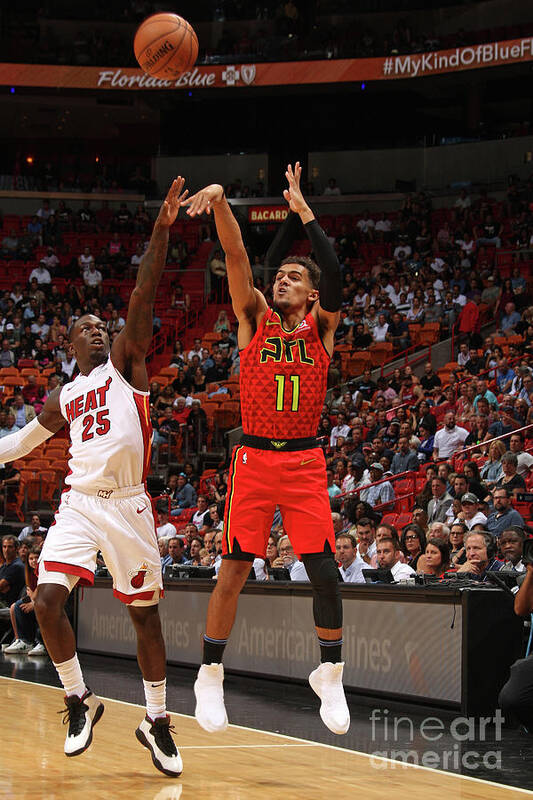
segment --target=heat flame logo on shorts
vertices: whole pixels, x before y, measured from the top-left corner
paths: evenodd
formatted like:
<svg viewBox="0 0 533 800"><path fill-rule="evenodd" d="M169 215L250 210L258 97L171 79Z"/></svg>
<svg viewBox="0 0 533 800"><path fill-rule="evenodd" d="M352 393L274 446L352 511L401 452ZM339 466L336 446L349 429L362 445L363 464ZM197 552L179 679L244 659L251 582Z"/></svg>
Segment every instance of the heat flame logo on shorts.
<svg viewBox="0 0 533 800"><path fill-rule="evenodd" d="M144 562L139 567L135 569L128 572L128 576L130 577L130 583L133 588L138 589L142 587L144 583L146 576L152 572Z"/></svg>

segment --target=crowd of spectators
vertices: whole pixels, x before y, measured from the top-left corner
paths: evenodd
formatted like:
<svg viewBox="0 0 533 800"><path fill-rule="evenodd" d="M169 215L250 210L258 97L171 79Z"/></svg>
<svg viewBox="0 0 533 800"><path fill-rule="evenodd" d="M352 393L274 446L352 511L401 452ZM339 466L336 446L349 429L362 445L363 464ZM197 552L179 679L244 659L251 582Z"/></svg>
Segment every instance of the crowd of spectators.
<svg viewBox="0 0 533 800"><path fill-rule="evenodd" d="M399 18L394 14L376 19L374 26L355 16L352 4L330 4L304 3L299 0L264 0L260 3L223 0L219 2L181 3L180 14L193 23L214 22L217 26L216 44L211 48L207 44L213 37L201 37L200 63L223 62L228 59L261 61L318 58L363 58L425 52L527 35L527 29L522 26L520 30L510 25L507 16L502 27L491 30L466 30L462 28L446 35L439 35L427 20L420 26L416 13ZM44 5L39 16L39 24L29 25L27 20L19 20L15 8L10 14L5 29L7 34L3 43L10 61L30 60L39 63L109 66L135 66L131 45L131 36L136 24L158 9L153 3L142 0L134 0L130 3L96 3L94 7L75 7L71 3L49 2ZM71 25L61 28L50 23L52 19L72 20ZM115 23L111 29L107 21ZM31 47L20 47L23 42ZM368 11L375 10L370 4Z"/></svg>
<svg viewBox="0 0 533 800"><path fill-rule="evenodd" d="M455 569L483 579L488 569L522 569L520 554L531 516L518 498L533 485L532 436L519 430L533 423L533 379L532 360L533 311L529 297L530 198L533 182L511 187L503 205L484 194L472 199L463 191L452 209L434 211L427 195L408 196L399 212L322 221L334 242L343 272L343 312L328 378L329 390L317 432L324 451L340 573L344 581L363 582L363 569L390 570L395 580L411 580L416 573L438 578ZM51 389L76 377L76 364L67 346L67 326L89 309L104 316L112 339L125 324L125 300L103 280L122 270L112 258L122 252L122 269L135 272L143 254L152 221L141 206L134 215L125 204L113 214L104 203L96 212L87 201L75 215L62 203L53 210L45 200L30 221L29 263L34 252L44 253L32 268L27 285L16 283L0 297L0 368L29 363L46 373L46 385L30 374L22 387L4 396L0 416L0 437L24 426L38 413ZM152 380L150 397L154 436L154 467L161 472L159 449L187 438L191 459L167 476L167 490L157 501L158 533L163 569L176 564L215 568L215 578L220 564L228 471L222 466L207 477L202 471L202 451L213 442L204 406L210 396L229 394L228 379L240 372L235 323L223 307L213 323L210 338L199 336L187 347L178 339L167 359L175 374L165 387ZM35 514L16 540L6 538L0 582L4 610L15 630L15 652L41 654L44 649L31 617L33 578L21 564L37 551L46 531ZM427 321L438 324L437 341L456 330L455 360L437 372L428 360L419 376L409 365L376 375L370 365L356 376L347 371L344 355L371 351L374 344L390 342L392 352L406 349ZM275 514L266 559L256 559L252 567L256 580L269 580L279 568L294 581L308 579L287 537L279 511ZM104 236L108 244L99 255L86 246L65 258L64 242L70 233ZM5 260L24 257L17 234L5 229L0 246ZM8 464L0 475L2 489L17 488L19 472ZM479 313L485 308L496 324L495 334L482 337ZM170 299L177 307L189 307L190 301L176 285ZM170 244L169 260L190 255L177 239ZM498 542L498 558L487 554L488 536ZM512 249L512 260L501 267L497 254ZM261 286L270 300L271 285Z"/></svg>

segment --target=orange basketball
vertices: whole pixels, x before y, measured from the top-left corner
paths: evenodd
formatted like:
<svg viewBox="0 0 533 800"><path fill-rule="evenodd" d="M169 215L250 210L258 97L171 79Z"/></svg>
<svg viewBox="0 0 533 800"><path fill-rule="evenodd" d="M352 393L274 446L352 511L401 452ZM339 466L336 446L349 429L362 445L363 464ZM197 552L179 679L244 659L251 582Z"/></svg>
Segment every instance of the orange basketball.
<svg viewBox="0 0 533 800"><path fill-rule="evenodd" d="M143 71L154 77L161 79L172 80L193 66L198 56L198 41L196 33L190 24L180 16L170 13L159 13L151 16L143 21L137 30L134 40L134 54Z"/></svg>

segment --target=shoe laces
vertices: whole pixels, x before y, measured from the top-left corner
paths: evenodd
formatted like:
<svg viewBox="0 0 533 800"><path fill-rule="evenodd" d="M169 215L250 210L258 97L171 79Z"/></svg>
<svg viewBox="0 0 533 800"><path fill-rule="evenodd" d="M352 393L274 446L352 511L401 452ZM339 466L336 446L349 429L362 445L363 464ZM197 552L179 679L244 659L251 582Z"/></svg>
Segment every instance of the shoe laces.
<svg viewBox="0 0 533 800"><path fill-rule="evenodd" d="M78 736L83 729L86 721L85 713L89 708L78 696L75 695L65 698L65 708L56 713L63 714L62 724L69 724L68 736Z"/></svg>
<svg viewBox="0 0 533 800"><path fill-rule="evenodd" d="M172 736L175 732L175 729L168 719L161 719L154 720L151 730L158 748L167 756L171 757L177 755L177 749Z"/></svg>

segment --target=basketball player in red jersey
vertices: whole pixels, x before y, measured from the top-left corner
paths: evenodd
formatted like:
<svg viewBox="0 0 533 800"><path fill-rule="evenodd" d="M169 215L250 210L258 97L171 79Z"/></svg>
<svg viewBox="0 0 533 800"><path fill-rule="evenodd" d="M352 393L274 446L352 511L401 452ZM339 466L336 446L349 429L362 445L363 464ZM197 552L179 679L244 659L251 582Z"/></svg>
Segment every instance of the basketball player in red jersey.
<svg viewBox="0 0 533 800"><path fill-rule="evenodd" d="M334 557L335 542L326 483L325 460L315 438L326 389L326 378L341 308L341 281L339 265L332 247L300 191L301 166L298 162L293 169L289 164L286 174L289 186L283 194L293 212L300 216L316 258L286 257L277 270L274 286L274 308L269 308L262 293L255 289L249 262L237 222L219 185L210 185L189 199L189 216L213 211L219 239L224 250L232 304L239 323L238 334L243 435L240 445L233 450L225 513L222 566L209 604L202 665L195 683L197 721L207 732L222 731L228 725L223 696L223 652L235 619L238 597L250 571L250 563L256 556L264 557L275 507L279 505L286 530L296 553L300 555L312 584L314 617L321 653L321 664L309 677L310 684L321 700L320 715L329 729L340 735L348 730L350 718L342 684L342 606Z"/></svg>
<svg viewBox="0 0 533 800"><path fill-rule="evenodd" d="M38 417L21 430L0 440L0 454L3 462L21 458L68 424L71 441L67 487L45 542L40 560L35 610L44 641L65 691L65 722L69 723L63 752L70 757L83 753L91 743L94 727L104 711L104 704L86 687L77 655L75 637L63 607L76 583L93 584L98 549L102 552L113 581L114 594L127 606L137 637L138 662L143 676L147 713L135 733L139 741L150 750L154 766L168 776L181 775L182 761L171 734L170 718L166 713L166 658L158 608L162 580L160 559L151 504L143 482L150 462L151 429L148 405L149 385L145 359L153 335L153 308L156 292L166 261L170 229L188 192L182 193L184 179L175 179L155 222L150 242L139 266L135 287L130 298L126 324L111 346L104 320L87 313L76 320L69 331L70 344L81 372L76 379L51 393Z"/></svg>

